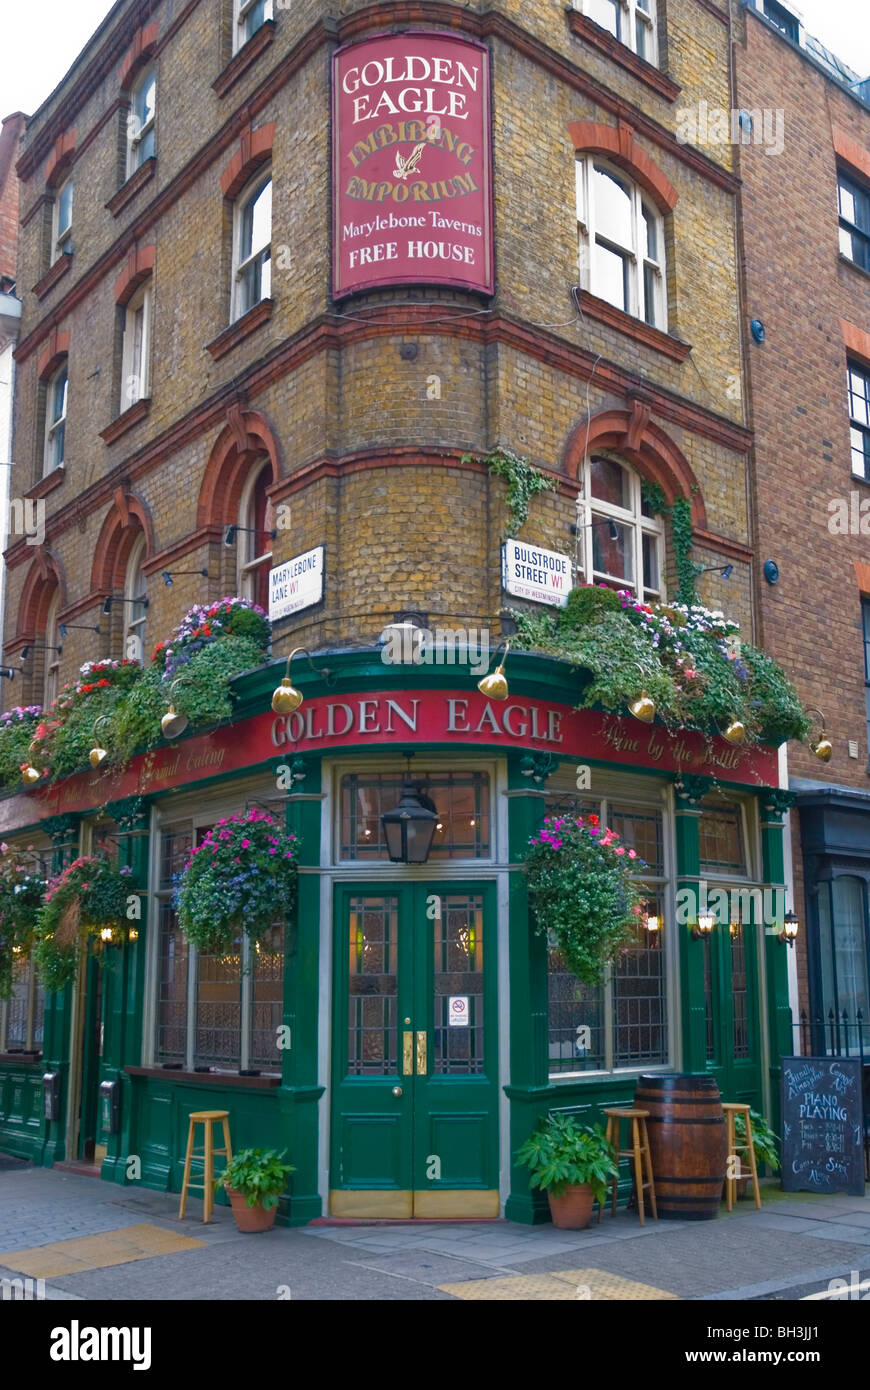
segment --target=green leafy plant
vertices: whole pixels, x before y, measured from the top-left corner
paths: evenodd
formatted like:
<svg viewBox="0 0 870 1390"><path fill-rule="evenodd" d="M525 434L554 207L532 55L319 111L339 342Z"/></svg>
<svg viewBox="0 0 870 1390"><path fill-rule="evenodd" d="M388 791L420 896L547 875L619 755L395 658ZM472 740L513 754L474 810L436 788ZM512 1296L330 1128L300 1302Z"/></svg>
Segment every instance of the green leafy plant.
<svg viewBox="0 0 870 1390"><path fill-rule="evenodd" d="M182 872L177 876L174 898L182 930L201 953L220 954L227 952L239 930L243 930L254 940L274 923L277 914L289 912L296 898L297 862L295 835L285 833L270 814L251 808L248 812L221 819L191 851Z"/></svg>
<svg viewBox="0 0 870 1390"><path fill-rule="evenodd" d="M558 481L539 470L526 459L505 448L497 447L487 454L483 460L491 476L503 478L507 485L507 503L511 519L504 535L509 538L516 536L527 520L530 503L533 496L542 492L555 490L558 486ZM462 456L462 462L466 463L477 460L475 455L467 454Z"/></svg>
<svg viewBox="0 0 870 1390"><path fill-rule="evenodd" d="M678 597L681 603L692 605L696 599L696 580L701 568L692 560L693 536L691 509L691 498L684 496L677 497L672 504L668 504L663 490L659 484L642 480L642 496L644 504L651 515L661 515L669 518L671 529L671 541L677 577Z"/></svg>
<svg viewBox="0 0 870 1390"><path fill-rule="evenodd" d="M42 713L40 705L23 707L16 706L0 715L0 787L13 786L20 784L22 764L29 762L31 744Z"/></svg>
<svg viewBox="0 0 870 1390"><path fill-rule="evenodd" d="M569 969L588 985L600 984L606 967L632 939L644 898L630 876L645 866L634 850L619 845L619 836L600 824L598 816L591 814L584 817L546 817L538 834L532 838L525 863L530 903L534 909L537 933L547 933L555 942Z"/></svg>
<svg viewBox="0 0 870 1390"><path fill-rule="evenodd" d="M757 1161L766 1164L774 1173L780 1170L779 1140L764 1117L757 1111L751 1109L750 1114L753 1142ZM745 1116L739 1112L735 1114L735 1137L737 1144L746 1144L746 1129Z"/></svg>
<svg viewBox="0 0 870 1390"><path fill-rule="evenodd" d="M606 1139L601 1125L580 1126L572 1116L557 1112L549 1115L545 1123L533 1132L516 1153L517 1162L530 1170L529 1186L549 1191L554 1196L561 1196L569 1186L589 1185L596 1200L603 1202L609 1185L618 1172L612 1145Z"/></svg>
<svg viewBox="0 0 870 1390"><path fill-rule="evenodd" d="M270 1209L276 1206L285 1187L288 1176L296 1171L294 1167L283 1162L286 1152L279 1154L277 1150L248 1149L238 1151L228 1162L223 1172L215 1182L215 1189L230 1189L245 1196L247 1207L260 1207Z"/></svg>
<svg viewBox="0 0 870 1390"><path fill-rule="evenodd" d="M74 979L81 956L86 951L88 938L108 929L117 935L125 925L130 869L119 869L106 856L78 857L49 882L35 924L33 954L34 965L47 992L58 992Z"/></svg>
<svg viewBox="0 0 870 1390"><path fill-rule="evenodd" d="M32 857L2 843L0 847L0 999L9 998L12 991L14 956L19 953L27 955L31 950L38 913L43 900L46 884Z"/></svg>

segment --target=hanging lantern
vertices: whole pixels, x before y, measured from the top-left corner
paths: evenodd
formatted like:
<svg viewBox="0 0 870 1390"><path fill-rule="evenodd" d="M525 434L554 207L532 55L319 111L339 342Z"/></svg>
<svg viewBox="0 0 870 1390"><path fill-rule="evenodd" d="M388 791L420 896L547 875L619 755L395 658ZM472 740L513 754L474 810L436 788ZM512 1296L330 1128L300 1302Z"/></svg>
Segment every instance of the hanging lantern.
<svg viewBox="0 0 870 1390"><path fill-rule="evenodd" d="M799 929L799 919L791 908L785 915L783 922L783 927L778 937L779 941L784 944L793 944L797 937Z"/></svg>
<svg viewBox="0 0 870 1390"><path fill-rule="evenodd" d="M822 762L826 763L830 761L833 753L833 745L826 733L826 723L824 714L820 710L809 706L806 713L816 715L820 723L820 733L815 742L810 741L809 746L811 750Z"/></svg>
<svg viewBox="0 0 870 1390"><path fill-rule="evenodd" d="M101 716L94 724L95 745L91 749L89 753L89 759L91 767L95 769L103 762L108 755L107 750L100 745L98 735L99 726L107 722L107 716Z"/></svg>
<svg viewBox="0 0 870 1390"><path fill-rule="evenodd" d="M400 801L395 808L382 814L381 819L390 860L397 863L422 864L427 861L438 820L438 813L432 800L421 791L419 784L406 780L403 785Z"/></svg>
<svg viewBox="0 0 870 1390"><path fill-rule="evenodd" d="M290 678L290 663L293 657L305 649L297 648L292 650L287 659L285 675L280 684L273 693L271 704L272 711L280 715L288 715L296 711L303 704L304 697L300 691L294 687Z"/></svg>
<svg viewBox="0 0 870 1390"><path fill-rule="evenodd" d="M29 764L22 767L22 779L27 785L32 785L40 780L41 774L36 768Z"/></svg>
<svg viewBox="0 0 870 1390"><path fill-rule="evenodd" d="M502 661L493 672L484 676L478 684L478 691L488 698L503 700L508 697L509 689L505 674L505 662L510 649L509 641L505 647L504 657Z"/></svg>

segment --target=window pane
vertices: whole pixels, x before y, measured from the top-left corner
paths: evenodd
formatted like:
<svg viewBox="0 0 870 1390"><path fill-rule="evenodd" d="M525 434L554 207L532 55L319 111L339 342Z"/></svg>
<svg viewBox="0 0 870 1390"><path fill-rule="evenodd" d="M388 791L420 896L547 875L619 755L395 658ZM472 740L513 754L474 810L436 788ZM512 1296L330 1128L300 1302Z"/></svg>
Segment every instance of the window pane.
<svg viewBox="0 0 870 1390"><path fill-rule="evenodd" d="M729 925L729 939L731 962L732 1028L732 1054L735 1060L747 1059L750 1055L749 1002L745 933L743 923L734 922Z"/></svg>
<svg viewBox="0 0 870 1390"><path fill-rule="evenodd" d="M194 1053L194 1065L240 1066L241 1053L241 1015L242 941L239 935L224 955L198 955L196 965L196 1023Z"/></svg>
<svg viewBox="0 0 870 1390"><path fill-rule="evenodd" d="M54 423L65 417L67 408L67 399L68 379L66 370L62 370L55 379L52 390L52 398L51 419Z"/></svg>
<svg viewBox="0 0 870 1390"><path fill-rule="evenodd" d="M489 803L489 779L485 773L440 775L427 780L426 793L434 802L439 816L430 854L430 860L458 858L484 858L490 856ZM398 805L404 780L400 775L365 776L351 773L342 780L342 798L341 858L346 859L384 859L388 857L380 815Z"/></svg>
<svg viewBox="0 0 870 1390"><path fill-rule="evenodd" d="M607 458L595 457L590 462L590 491L592 497L628 511L632 510L631 493L631 480L628 470L616 461Z"/></svg>
<svg viewBox="0 0 870 1390"><path fill-rule="evenodd" d="M272 1071L280 1072L281 1054L278 1047L278 1030L282 1022L284 962L284 922L271 926L253 946L252 961L253 987L253 1004L250 1033L250 1058L253 1067L265 1067Z"/></svg>
<svg viewBox="0 0 870 1390"><path fill-rule="evenodd" d="M641 225L645 243L641 249L642 254L647 258L658 263L659 258L658 243L658 221L647 205L643 205L642 210Z"/></svg>
<svg viewBox="0 0 870 1390"><path fill-rule="evenodd" d="M134 110L139 122L139 129L143 128L154 118L156 109L156 77L152 71L144 79L137 92L134 105Z"/></svg>
<svg viewBox="0 0 870 1390"><path fill-rule="evenodd" d="M596 242L593 249L593 259L591 283L591 290L598 297L610 303L626 312L630 311L629 270L628 259Z"/></svg>
<svg viewBox="0 0 870 1390"><path fill-rule="evenodd" d="M23 1051L27 1045L27 1022L30 984L30 961L25 955L13 955L12 966L12 993L7 1003L6 1051Z"/></svg>
<svg viewBox="0 0 870 1390"><path fill-rule="evenodd" d="M68 182L61 188L58 199L58 224L57 229L59 238L70 226L72 215L73 189L72 183Z"/></svg>
<svg viewBox="0 0 870 1390"><path fill-rule="evenodd" d="M644 321L652 326L656 326L658 315L658 295L660 281L658 272L653 265L645 264L643 270L643 286L644 294L643 313Z"/></svg>
<svg viewBox="0 0 870 1390"><path fill-rule="evenodd" d="M870 431L863 431L852 427L851 437L852 472L859 477L870 480Z"/></svg>
<svg viewBox="0 0 870 1390"><path fill-rule="evenodd" d="M255 252L264 249L271 241L271 210L272 186L269 180L258 193L250 199L243 212L241 247L242 262Z"/></svg>
<svg viewBox="0 0 870 1390"><path fill-rule="evenodd" d="M639 57L649 61L651 54L651 31L648 22L636 14L635 27L636 51Z"/></svg>
<svg viewBox="0 0 870 1390"><path fill-rule="evenodd" d="M626 849L634 849L647 866L648 873L657 877L664 876L663 826L661 813L654 811L647 813L628 811L613 807L608 817L612 830L619 836Z"/></svg>
<svg viewBox="0 0 870 1390"><path fill-rule="evenodd" d="M627 185L596 164L593 169L596 233L626 250L633 251L632 214L632 199Z"/></svg>
<svg viewBox="0 0 870 1390"><path fill-rule="evenodd" d="M740 807L733 806L716 808L704 807L699 826L701 872L722 873L734 872L746 876L746 864Z"/></svg>
<svg viewBox="0 0 870 1390"><path fill-rule="evenodd" d="M155 130L152 126L140 142L138 148L138 163L141 164L154 156L155 150Z"/></svg>
<svg viewBox="0 0 870 1390"><path fill-rule="evenodd" d="M548 1048L550 1073L576 1072L603 1069L606 1064L604 1038L604 992L602 987L589 987L568 970L558 949L552 945L549 951L548 998Z"/></svg>
<svg viewBox="0 0 870 1390"><path fill-rule="evenodd" d="M484 1004L483 981L484 957L482 899L479 895L449 895L441 895L441 916L434 920L434 1033L433 1070L435 1075L462 1075L481 1074L484 1069ZM449 1026L449 998L456 995L465 996L468 1003L467 1026Z"/></svg>
<svg viewBox="0 0 870 1390"><path fill-rule="evenodd" d="M586 0L584 11L595 23L606 29L616 37L620 37L619 12L618 0Z"/></svg>
<svg viewBox="0 0 870 1390"><path fill-rule="evenodd" d="M645 1065L667 1062L666 987L663 929L650 933L643 924L635 928L635 942L621 953L613 971L614 1019L614 1062L616 1066ZM658 899L648 899L649 909L657 912L659 923L663 922L663 905Z"/></svg>
<svg viewBox="0 0 870 1390"><path fill-rule="evenodd" d="M350 908L348 930L349 965L348 1016L348 1075L384 1075L397 1073L397 958L398 900L395 896L375 897L353 897Z"/></svg>
<svg viewBox="0 0 870 1390"><path fill-rule="evenodd" d="M870 1017L870 1001L868 997L868 973L866 949L866 925L863 886L859 880L852 878L837 878L832 888L834 956L836 999L835 1013L840 1021L845 1010L849 1024L854 1023L859 1009L865 1021ZM852 1033L852 1041L858 1041Z"/></svg>
<svg viewBox="0 0 870 1390"><path fill-rule="evenodd" d="M164 901L160 905L158 930L159 940L156 1052L156 1062L184 1062L186 1050L187 986L187 942L177 922L177 918L169 903Z"/></svg>
<svg viewBox="0 0 870 1390"><path fill-rule="evenodd" d="M645 588L657 592L660 588L660 582L657 538L645 533L642 538L643 564L643 583Z"/></svg>
<svg viewBox="0 0 870 1390"><path fill-rule="evenodd" d="M593 514L592 520L601 524L593 524L593 567L596 574L622 579L632 584L634 580L633 528Z"/></svg>

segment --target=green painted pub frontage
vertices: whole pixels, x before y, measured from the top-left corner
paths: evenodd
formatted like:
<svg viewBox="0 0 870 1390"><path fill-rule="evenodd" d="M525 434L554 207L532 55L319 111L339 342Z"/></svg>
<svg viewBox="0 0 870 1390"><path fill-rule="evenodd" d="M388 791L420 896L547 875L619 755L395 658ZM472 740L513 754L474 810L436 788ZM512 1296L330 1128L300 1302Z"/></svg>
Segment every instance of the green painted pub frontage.
<svg viewBox="0 0 870 1390"><path fill-rule="evenodd" d="M129 867L139 906L122 945L94 946L73 987L46 997L24 958L16 962L14 997L0 1007L0 1149L47 1166L61 1161L90 1165L105 1181L179 1191L190 1111L228 1109L233 1145L285 1149L296 1169L280 1217L295 1225L322 1216L504 1216L525 1223L549 1219L546 1205L512 1155L545 1112L562 1109L592 1122L606 1105L630 1102L641 1072L712 1072L725 1099L748 1102L775 1120L780 1057L792 1049L786 946L762 909L763 890L783 887L782 809L775 748L747 747L577 708L577 674L556 660L511 653L507 700L486 699L467 666L389 665L377 649L318 653L296 678L305 703L289 717L271 713L278 663L238 678L235 721L140 755L123 769L90 772L0 802L0 832L7 842L32 848L53 868L103 842ZM546 813L594 810L641 858L649 912L603 987L580 986L530 917L522 863L528 842ZM190 848L216 820L251 805L280 814L301 840L299 887L295 905L276 904L275 926L255 947L244 937L223 957L198 956L177 927L171 885ZM390 862L380 817L397 804L408 767L439 813L429 861L415 866ZM706 935L676 904L724 887L730 906Z"/></svg>

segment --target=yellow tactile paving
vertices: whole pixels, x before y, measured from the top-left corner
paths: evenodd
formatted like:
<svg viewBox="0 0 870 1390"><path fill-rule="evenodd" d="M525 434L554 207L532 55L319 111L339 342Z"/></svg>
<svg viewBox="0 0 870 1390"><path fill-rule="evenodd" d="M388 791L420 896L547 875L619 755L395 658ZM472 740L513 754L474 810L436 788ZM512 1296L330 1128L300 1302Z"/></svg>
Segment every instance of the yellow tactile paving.
<svg viewBox="0 0 870 1390"><path fill-rule="evenodd" d="M598 1269L578 1269L477 1280L439 1286L440 1290L466 1300L563 1301L570 1300L608 1301L621 1300L679 1300L679 1295Z"/></svg>
<svg viewBox="0 0 870 1390"><path fill-rule="evenodd" d="M142 1224L125 1227L88 1237L81 1237L36 1247L0 1253L0 1266L38 1278L58 1277L202 1247L206 1242L149 1224Z"/></svg>

